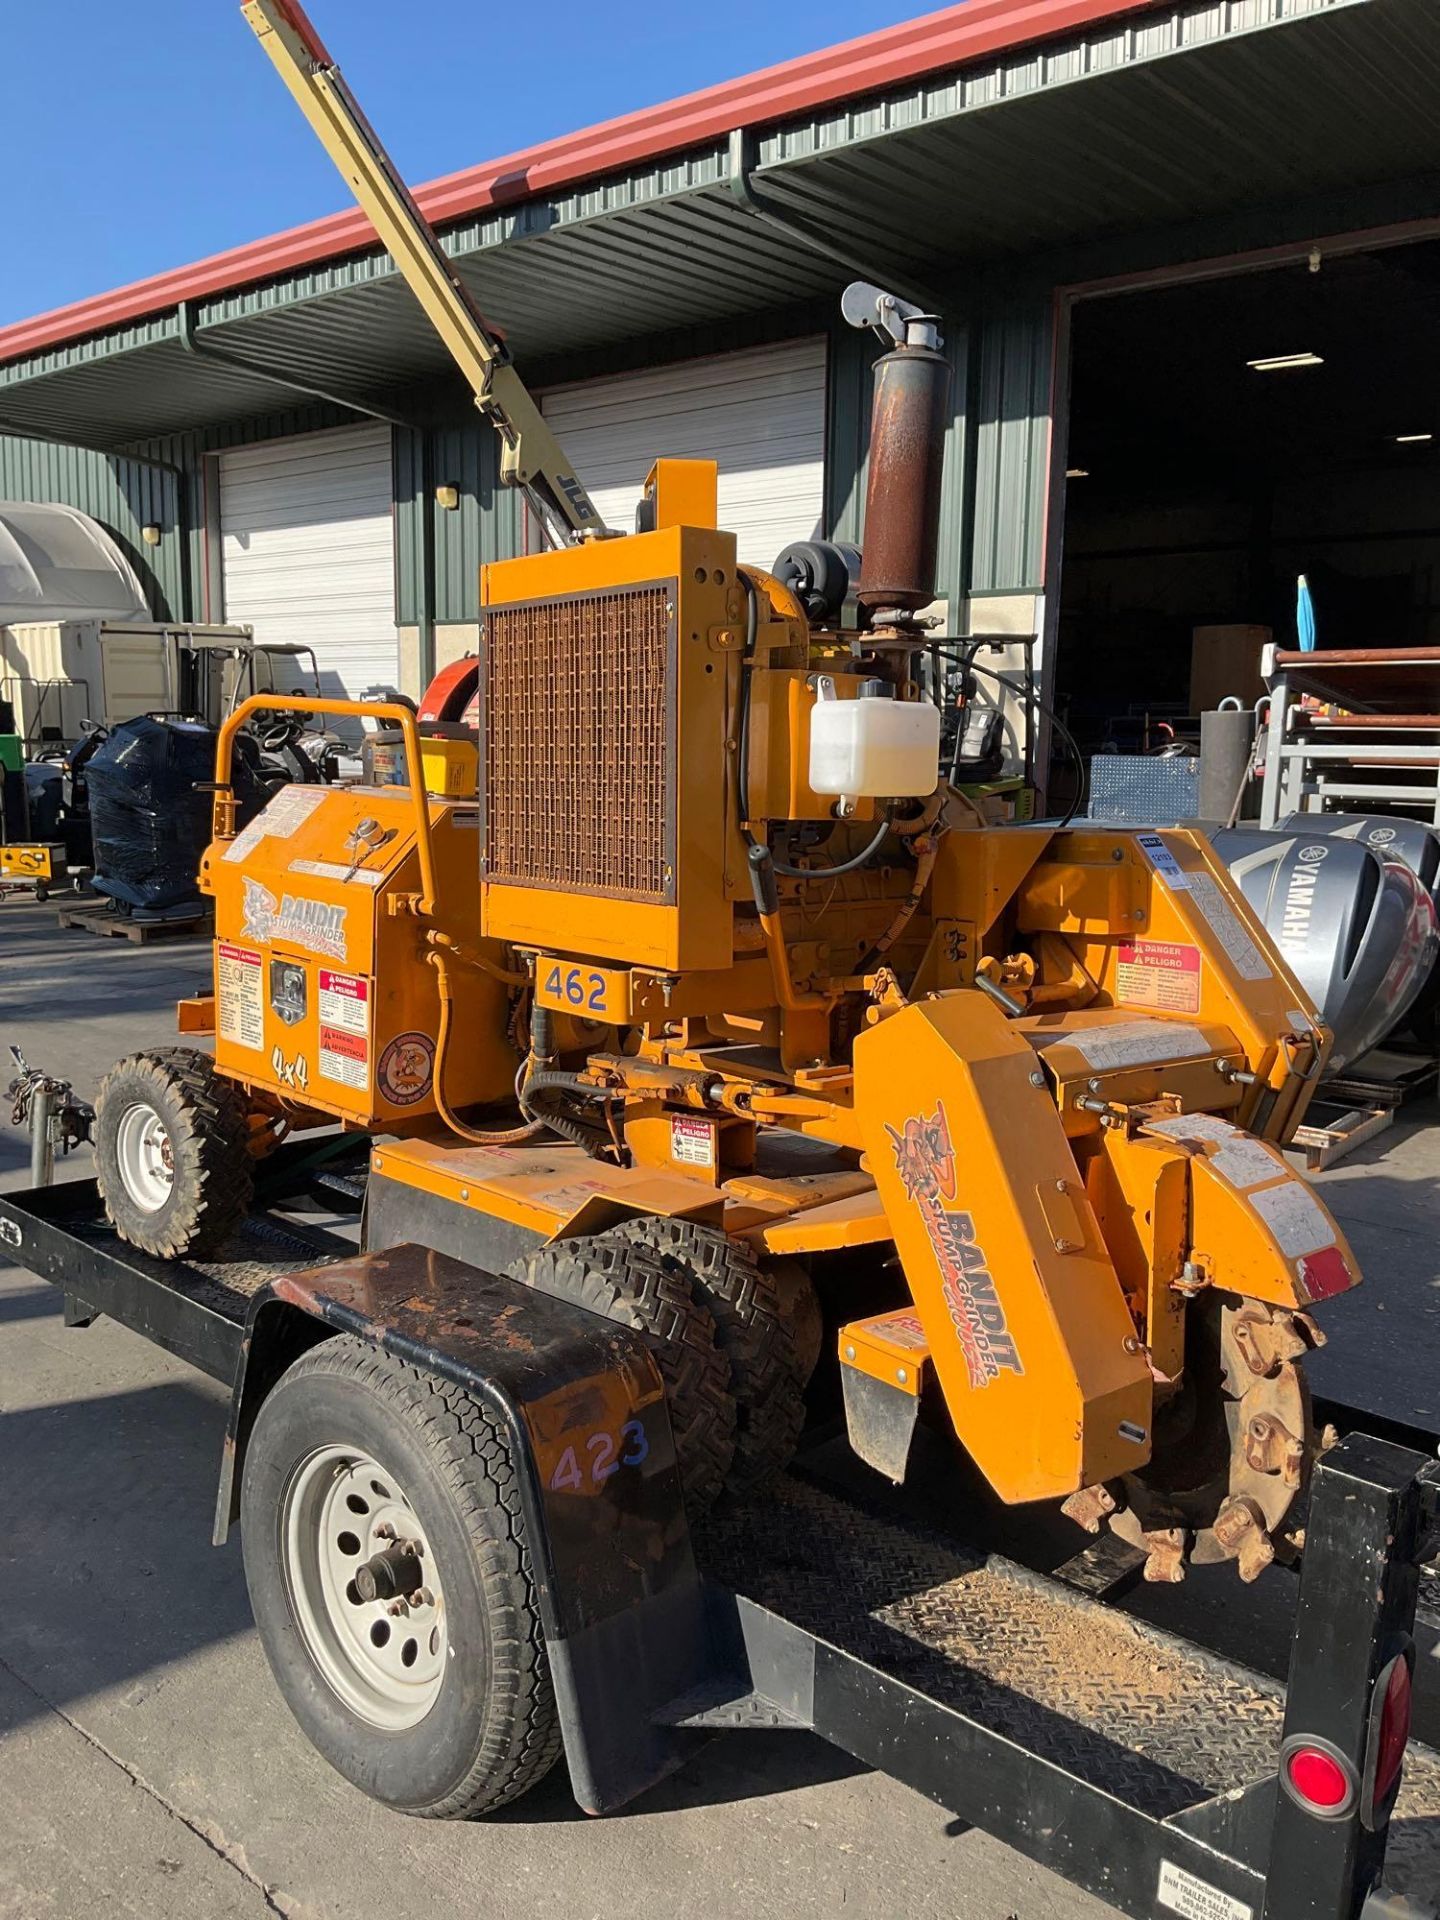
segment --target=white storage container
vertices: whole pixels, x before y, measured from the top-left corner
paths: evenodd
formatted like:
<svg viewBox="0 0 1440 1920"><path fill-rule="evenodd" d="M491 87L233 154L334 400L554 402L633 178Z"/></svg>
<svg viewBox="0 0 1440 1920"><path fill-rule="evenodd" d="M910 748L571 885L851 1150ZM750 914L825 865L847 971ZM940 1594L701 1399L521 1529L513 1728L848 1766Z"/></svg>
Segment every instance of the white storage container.
<svg viewBox="0 0 1440 1920"><path fill-rule="evenodd" d="M831 676L820 676L811 717L809 781L813 791L825 795L896 798L929 796L937 786L940 733L940 711L929 701L897 701L883 682L869 682L855 699L837 699Z"/></svg>

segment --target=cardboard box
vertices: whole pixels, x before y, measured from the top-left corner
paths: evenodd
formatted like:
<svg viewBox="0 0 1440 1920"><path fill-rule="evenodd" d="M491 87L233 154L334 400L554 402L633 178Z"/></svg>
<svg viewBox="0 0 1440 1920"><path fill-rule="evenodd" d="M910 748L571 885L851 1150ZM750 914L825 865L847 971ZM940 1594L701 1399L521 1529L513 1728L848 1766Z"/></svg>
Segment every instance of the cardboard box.
<svg viewBox="0 0 1440 1920"><path fill-rule="evenodd" d="M1212 625L1193 628L1190 688L1190 712L1195 715L1215 709L1222 699L1233 695L1249 707L1266 691L1260 669L1262 649L1273 639L1273 630L1263 625Z"/></svg>

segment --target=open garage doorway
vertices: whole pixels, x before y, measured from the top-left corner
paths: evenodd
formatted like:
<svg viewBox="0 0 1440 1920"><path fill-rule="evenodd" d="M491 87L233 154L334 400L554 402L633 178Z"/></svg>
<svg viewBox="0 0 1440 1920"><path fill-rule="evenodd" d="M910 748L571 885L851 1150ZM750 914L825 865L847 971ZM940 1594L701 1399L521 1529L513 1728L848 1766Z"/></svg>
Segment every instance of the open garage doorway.
<svg viewBox="0 0 1440 1920"><path fill-rule="evenodd" d="M1070 398L1053 696L1084 754L1146 753L1198 739L1198 714L1229 695L1249 706L1261 696L1260 655L1264 639L1297 645L1297 581L1305 576L1319 648L1401 646L1440 642L1440 241L1426 240L1369 252L1316 252L1290 265L1075 299L1071 309ZM1071 774L1057 758L1051 800L1065 804Z"/></svg>

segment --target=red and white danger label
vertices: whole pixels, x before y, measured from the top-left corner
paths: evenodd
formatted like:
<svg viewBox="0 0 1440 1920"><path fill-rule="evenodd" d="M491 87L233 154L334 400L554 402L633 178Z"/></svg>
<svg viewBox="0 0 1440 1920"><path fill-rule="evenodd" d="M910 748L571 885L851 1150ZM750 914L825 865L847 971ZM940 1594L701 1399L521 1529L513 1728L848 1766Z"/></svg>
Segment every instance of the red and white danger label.
<svg viewBox="0 0 1440 1920"><path fill-rule="evenodd" d="M369 1034L370 982L365 978L320 968L318 1015L321 1023L355 1033Z"/></svg>
<svg viewBox="0 0 1440 1920"><path fill-rule="evenodd" d="M671 1119L671 1151L674 1162L709 1168L715 1165L714 1130L711 1123L701 1118L674 1114Z"/></svg>
<svg viewBox="0 0 1440 1920"><path fill-rule="evenodd" d="M1179 943L1139 940L1119 945L1115 997L1123 1004L1171 1012L1198 1013L1200 1005L1200 953L1196 947Z"/></svg>

